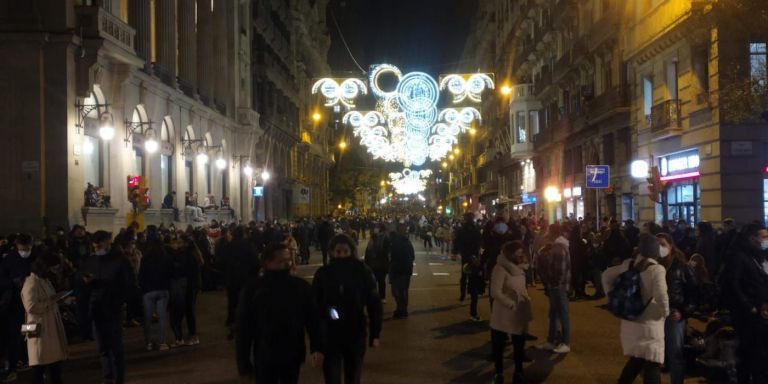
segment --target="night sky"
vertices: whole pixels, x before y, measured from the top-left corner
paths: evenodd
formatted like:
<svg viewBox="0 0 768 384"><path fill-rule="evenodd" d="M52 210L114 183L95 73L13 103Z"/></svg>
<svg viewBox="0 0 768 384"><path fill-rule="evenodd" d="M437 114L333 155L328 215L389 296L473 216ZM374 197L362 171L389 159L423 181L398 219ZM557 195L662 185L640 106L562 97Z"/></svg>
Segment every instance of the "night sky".
<svg viewBox="0 0 768 384"><path fill-rule="evenodd" d="M343 45L332 16L334 15L345 38L353 54L364 70L368 71L370 64L389 63L397 66L404 72L423 71L433 75L437 78L438 74L461 69L459 61L467 35L468 27L476 6L476 0L332 0L327 22L332 41L332 45L329 54L329 63L334 74L342 74L347 71L359 72Z"/></svg>

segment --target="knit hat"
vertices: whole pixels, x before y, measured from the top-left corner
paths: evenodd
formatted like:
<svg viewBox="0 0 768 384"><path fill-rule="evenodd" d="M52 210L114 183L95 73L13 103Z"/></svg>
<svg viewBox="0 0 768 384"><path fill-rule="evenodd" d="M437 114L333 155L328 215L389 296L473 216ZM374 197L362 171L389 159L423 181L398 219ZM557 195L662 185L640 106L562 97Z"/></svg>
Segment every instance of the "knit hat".
<svg viewBox="0 0 768 384"><path fill-rule="evenodd" d="M641 234L638 239L638 250L640 255L654 259L658 259L660 256L660 246L657 238L650 234Z"/></svg>

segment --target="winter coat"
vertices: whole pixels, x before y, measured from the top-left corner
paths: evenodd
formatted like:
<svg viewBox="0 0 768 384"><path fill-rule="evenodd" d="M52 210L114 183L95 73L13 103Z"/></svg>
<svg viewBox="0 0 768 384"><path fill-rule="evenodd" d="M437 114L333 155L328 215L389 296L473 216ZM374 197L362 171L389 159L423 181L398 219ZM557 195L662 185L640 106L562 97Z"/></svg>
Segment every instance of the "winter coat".
<svg viewBox="0 0 768 384"><path fill-rule="evenodd" d="M138 279L140 287L143 293L155 291L166 291L170 289L170 282L173 276L173 265L172 260L161 247L160 249L147 253L144 258L140 266Z"/></svg>
<svg viewBox="0 0 768 384"><path fill-rule="evenodd" d="M675 259L666 272L666 278L668 290L669 302L670 311L674 309L681 313L682 317L688 317L693 314L696 306L695 300L695 296L697 288L696 280L691 269L688 265L682 263Z"/></svg>
<svg viewBox="0 0 768 384"><path fill-rule="evenodd" d="M538 267L539 273L546 287L551 288L559 288L567 291L570 290L571 274L571 260L569 252L569 241L562 236L560 236L540 256Z"/></svg>
<svg viewBox="0 0 768 384"><path fill-rule="evenodd" d="M373 236L368 245L365 251L365 255L364 262L375 272L380 272L384 273L388 271L390 262L390 238L384 234L378 233Z"/></svg>
<svg viewBox="0 0 768 384"><path fill-rule="evenodd" d="M353 257L338 259L332 259L329 264L319 268L316 272L313 279L313 288L320 313L321 331L328 347L351 346L364 346L366 333L370 341L379 338L382 324L382 305L373 273L363 262ZM336 320L331 318L330 313L331 308L336 309L340 319ZM370 333L366 332L366 310L368 315Z"/></svg>
<svg viewBox="0 0 768 384"><path fill-rule="evenodd" d="M763 319L759 314L761 307L768 305L768 275L762 267L765 257L759 250L752 247L743 239L737 238L732 245L734 252L729 256L729 260L724 273L723 296L727 298L726 305L731 311L735 320L744 327L755 329L759 328L768 327L768 320ZM758 313L751 313L754 307Z"/></svg>
<svg viewBox="0 0 768 384"><path fill-rule="evenodd" d="M664 332L665 320L670 313L665 269L654 260L648 259L648 266L640 273L641 281L641 294L644 302L650 302L644 311L635 321L621 320L620 337L624 355L641 358L653 362L664 364L665 338ZM610 292L617 277L629 269L630 258L618 265L608 268L602 275L602 281L606 292ZM637 256L634 265L638 265L645 258Z"/></svg>
<svg viewBox="0 0 768 384"><path fill-rule="evenodd" d="M289 271L277 272L266 272L264 276L249 281L243 289L238 306L236 325L236 352L238 368L241 374L247 374L252 368L252 364L258 368L290 363L300 363L304 361L306 352L305 331L309 336L310 350L314 352L323 350L319 330L318 313L311 286L305 280L290 275Z"/></svg>
<svg viewBox="0 0 768 384"><path fill-rule="evenodd" d="M30 366L51 364L67 359L67 337L57 303L51 300L50 296L55 293L54 288L48 280L39 277L32 273L25 281L21 291L21 297L26 313L26 323L39 323L40 331L40 336L27 339L27 347Z"/></svg>
<svg viewBox="0 0 768 384"><path fill-rule="evenodd" d="M394 233L391 238L391 243L390 248L391 252L391 256L389 268L389 273L393 275L402 276L411 276L413 273L413 263L415 259L415 252L412 244L407 237L398 233Z"/></svg>
<svg viewBox="0 0 768 384"><path fill-rule="evenodd" d="M135 288L136 277L130 264L121 252L114 249L107 254L103 255L92 254L85 260L77 274L75 281L82 285L89 297L89 314L95 321L110 321L119 319L122 313L122 306L129 292ZM84 284L83 276L90 273L92 280L89 284Z"/></svg>
<svg viewBox="0 0 768 384"><path fill-rule="evenodd" d="M461 255L462 264L470 261L473 256L478 256L482 240L481 233L473 223L465 223L460 228L455 231L452 247L452 253Z"/></svg>
<svg viewBox="0 0 768 384"><path fill-rule="evenodd" d="M492 273L490 287L490 294L494 301L490 322L490 328L510 334L521 335L527 331L528 323L533 319L530 298L527 291L525 273L524 269L510 261L503 254L499 256Z"/></svg>

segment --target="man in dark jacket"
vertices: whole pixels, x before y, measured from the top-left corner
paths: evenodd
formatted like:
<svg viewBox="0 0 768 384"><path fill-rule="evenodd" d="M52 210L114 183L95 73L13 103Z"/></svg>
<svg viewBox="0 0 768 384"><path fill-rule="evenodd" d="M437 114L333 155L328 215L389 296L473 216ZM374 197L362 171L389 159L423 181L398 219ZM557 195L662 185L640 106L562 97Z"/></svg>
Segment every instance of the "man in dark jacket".
<svg viewBox="0 0 768 384"><path fill-rule="evenodd" d="M313 286L321 317L320 323L326 343L324 349L324 375L326 384L342 384L342 365L344 370L345 384L359 384L361 379L362 363L366 348L366 335L369 347L378 347L382 323L382 306L372 271L357 256L355 242L348 235L338 234L328 243L333 258L329 264L318 269L313 280ZM367 311L369 323L367 328L365 311Z"/></svg>
<svg viewBox="0 0 768 384"><path fill-rule="evenodd" d="M328 265L328 250L329 252L328 244L331 239L334 235L334 231L333 226L330 222L328 218L325 218L318 227L318 239L322 253L323 265Z"/></svg>
<svg viewBox="0 0 768 384"><path fill-rule="evenodd" d="M396 302L397 307L394 313L394 318L404 318L408 317L408 293L411 277L413 273L413 265L415 258L415 254L413 246L408 237L406 224L398 224L397 231L391 234L391 260L389 268L390 282L392 286L392 294Z"/></svg>
<svg viewBox="0 0 768 384"><path fill-rule="evenodd" d="M234 325L236 309L239 301L240 291L249 278L258 276L259 267L258 252L251 242L245 236L245 231L243 227L237 227L233 232L233 239L227 248L225 254L218 255L224 272L227 294L228 309L226 322L230 330L229 339L233 338Z"/></svg>
<svg viewBox="0 0 768 384"><path fill-rule="evenodd" d="M481 236L480 232L474 223L474 215L471 213L464 213L464 221L459 229L456 230L453 241L452 250L452 255L461 255L462 271L460 282L460 301L464 301L467 288L467 275L464 271L464 266L472 261L474 257L478 257L481 244Z"/></svg>
<svg viewBox="0 0 768 384"><path fill-rule="evenodd" d="M76 275L76 282L88 291L89 301L89 314L92 322L102 367L103 383L123 384L125 370L124 361L123 336L123 305L126 300L127 293L134 288L135 279L132 268L127 258L122 255L119 247L112 247L112 235L105 231L97 231L92 238L94 249L94 253L82 263L80 271Z"/></svg>
<svg viewBox="0 0 768 384"><path fill-rule="evenodd" d="M298 383L300 367L304 361L306 352L305 333L308 333L313 366L321 365L323 360L321 335L319 330L318 313L311 286L301 278L291 276L292 258L288 248L285 244L277 243L267 247L263 253L262 262L264 269L264 276L251 280L243 289L237 313L236 330L236 346L238 370L241 376L255 374L257 383L268 383L291 384Z"/></svg>
<svg viewBox="0 0 768 384"><path fill-rule="evenodd" d="M21 299L21 289L25 280L29 276L31 265L37 256L37 250L33 250L33 240L31 235L21 234L16 237L14 244L15 246L2 261L0 269L0 291L5 292L7 304L2 317L2 330L6 344L5 352L9 367L8 377L14 376L20 361L27 361L26 345L19 331L25 319L25 311ZM23 367L27 363L21 363Z"/></svg>
<svg viewBox="0 0 768 384"><path fill-rule="evenodd" d="M768 383L768 347L768 277L768 261L765 256L768 249L768 230L756 224L750 224L743 227L738 237L732 244L732 252L726 265L723 294L726 298L725 303L730 306L735 330L739 341L737 370L739 383Z"/></svg>
<svg viewBox="0 0 768 384"><path fill-rule="evenodd" d="M386 276L389 269L390 259L390 236L386 233L386 229L383 225L375 228L369 241L365 251L364 261L372 270L377 281L379 294L382 302L385 302L386 292Z"/></svg>

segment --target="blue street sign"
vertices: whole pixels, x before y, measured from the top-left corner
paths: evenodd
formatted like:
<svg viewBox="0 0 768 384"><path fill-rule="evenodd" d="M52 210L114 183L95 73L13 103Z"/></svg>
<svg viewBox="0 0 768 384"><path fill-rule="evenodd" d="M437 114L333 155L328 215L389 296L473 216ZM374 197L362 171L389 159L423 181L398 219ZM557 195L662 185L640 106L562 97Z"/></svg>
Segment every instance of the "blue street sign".
<svg viewBox="0 0 768 384"><path fill-rule="evenodd" d="M610 185L610 165L586 165L586 188L608 188Z"/></svg>

